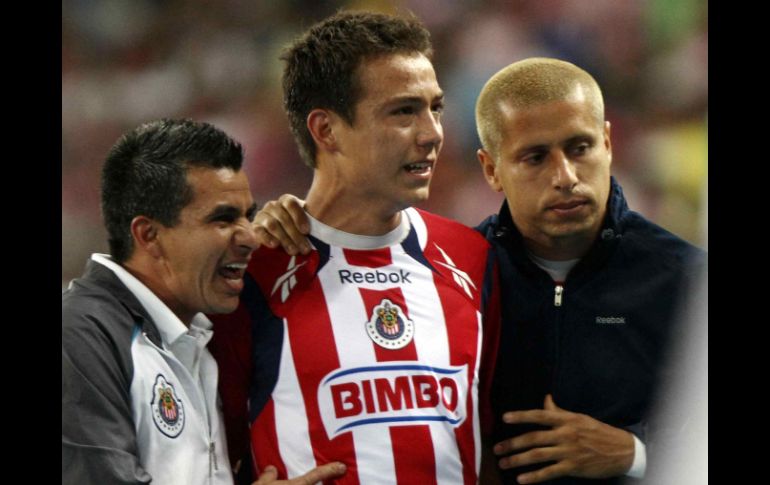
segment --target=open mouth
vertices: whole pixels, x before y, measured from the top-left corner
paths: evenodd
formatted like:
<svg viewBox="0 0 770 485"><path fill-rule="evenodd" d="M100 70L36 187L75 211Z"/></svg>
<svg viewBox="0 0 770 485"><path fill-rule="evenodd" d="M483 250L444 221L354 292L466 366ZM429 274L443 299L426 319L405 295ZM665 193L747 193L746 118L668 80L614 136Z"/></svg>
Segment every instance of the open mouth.
<svg viewBox="0 0 770 485"><path fill-rule="evenodd" d="M404 169L411 174L420 175L424 175L428 174L432 171L433 163L428 161L418 162L405 165Z"/></svg>
<svg viewBox="0 0 770 485"><path fill-rule="evenodd" d="M247 267L247 263L230 263L219 268L218 274L223 277L230 280L241 280L245 273Z"/></svg>

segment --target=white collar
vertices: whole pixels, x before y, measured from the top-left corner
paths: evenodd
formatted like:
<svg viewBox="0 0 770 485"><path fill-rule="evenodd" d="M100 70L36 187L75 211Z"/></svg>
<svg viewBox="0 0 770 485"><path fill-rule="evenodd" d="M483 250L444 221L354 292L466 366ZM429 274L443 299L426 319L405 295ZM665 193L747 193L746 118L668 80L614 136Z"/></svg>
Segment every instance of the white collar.
<svg viewBox="0 0 770 485"><path fill-rule="evenodd" d="M381 236L370 236L354 234L342 231L327 225L316 219L306 212L308 218L310 223L311 235L333 246L358 250L366 250L377 249L392 246L400 243L408 236L410 229L410 222L406 211L401 211L401 219L399 225L391 231Z"/></svg>
<svg viewBox="0 0 770 485"><path fill-rule="evenodd" d="M94 253L91 257L92 260L110 269L137 299L147 312L155 324L161 336L162 341L168 345L173 343L181 336L188 333L188 329L174 313L148 288L139 280L124 268L112 260L111 255ZM202 313L197 313L193 318L189 329L198 334L209 334L206 342L209 338L214 324Z"/></svg>

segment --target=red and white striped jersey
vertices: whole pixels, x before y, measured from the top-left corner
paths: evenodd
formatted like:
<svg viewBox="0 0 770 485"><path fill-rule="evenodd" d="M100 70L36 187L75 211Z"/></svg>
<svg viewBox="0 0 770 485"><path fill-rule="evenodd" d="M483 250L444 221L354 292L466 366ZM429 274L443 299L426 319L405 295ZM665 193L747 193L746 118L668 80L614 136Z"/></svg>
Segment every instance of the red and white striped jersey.
<svg viewBox="0 0 770 485"><path fill-rule="evenodd" d="M287 256L283 251L260 248L251 259L239 309L233 314L214 317L215 337L209 347L219 362L221 391L234 462L246 438L244 422L248 422L252 456L257 471L270 464L277 466L280 478L292 478L329 461L345 462L348 472L333 483L347 484L472 484L478 481L481 449L480 396L485 397L495 356L499 319L494 261L489 245L479 233L458 223L415 209L402 212L402 227L380 238L353 236L312 221L311 238L315 250L309 256Z"/></svg>

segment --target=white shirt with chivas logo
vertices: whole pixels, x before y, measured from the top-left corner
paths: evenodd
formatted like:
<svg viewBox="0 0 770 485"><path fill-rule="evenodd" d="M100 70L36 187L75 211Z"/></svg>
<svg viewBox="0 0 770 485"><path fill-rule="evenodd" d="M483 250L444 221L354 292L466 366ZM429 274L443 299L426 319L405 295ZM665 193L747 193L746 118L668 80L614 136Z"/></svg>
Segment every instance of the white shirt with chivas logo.
<svg viewBox="0 0 770 485"><path fill-rule="evenodd" d="M335 484L470 484L478 481L481 439L479 396L484 395L495 352L498 320L492 257L485 238L468 227L413 208L401 213L401 226L381 237L367 237L343 233L312 219L310 236L315 250L308 256L288 256L283 251L260 248L251 259L239 309L233 314L213 317L216 331L211 347L220 367L221 391L228 423L249 423L251 450L257 471L269 464L277 466L281 478L292 478L328 461L343 461L348 471ZM228 435L238 441L238 431L228 430Z"/></svg>

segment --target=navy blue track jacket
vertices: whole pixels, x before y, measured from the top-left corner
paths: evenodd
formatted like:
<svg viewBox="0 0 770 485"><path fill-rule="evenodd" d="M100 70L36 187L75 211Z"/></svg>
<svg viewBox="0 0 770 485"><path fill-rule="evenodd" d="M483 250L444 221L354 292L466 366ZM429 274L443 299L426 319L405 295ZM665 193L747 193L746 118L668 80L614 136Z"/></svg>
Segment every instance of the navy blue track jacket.
<svg viewBox="0 0 770 485"><path fill-rule="evenodd" d="M486 219L477 228L495 248L500 262L502 326L492 399L495 416L494 443L534 429L531 425L508 426L500 419L504 411L542 409L545 395L552 392L556 405L567 410L587 414L612 426L625 428L638 436L647 446L647 470L656 465L650 459L655 440L654 423L648 423L648 414L655 398L656 385L664 368L667 344L676 328L690 281L707 264L705 253L629 209L619 185L613 177L606 218L596 242L571 271L564 282L560 307L555 305L555 282L529 259L506 202L499 213ZM619 483L623 478L588 481L566 477L550 483ZM515 476L525 471L540 468L542 465L511 470L504 472L505 483L516 483Z"/></svg>

